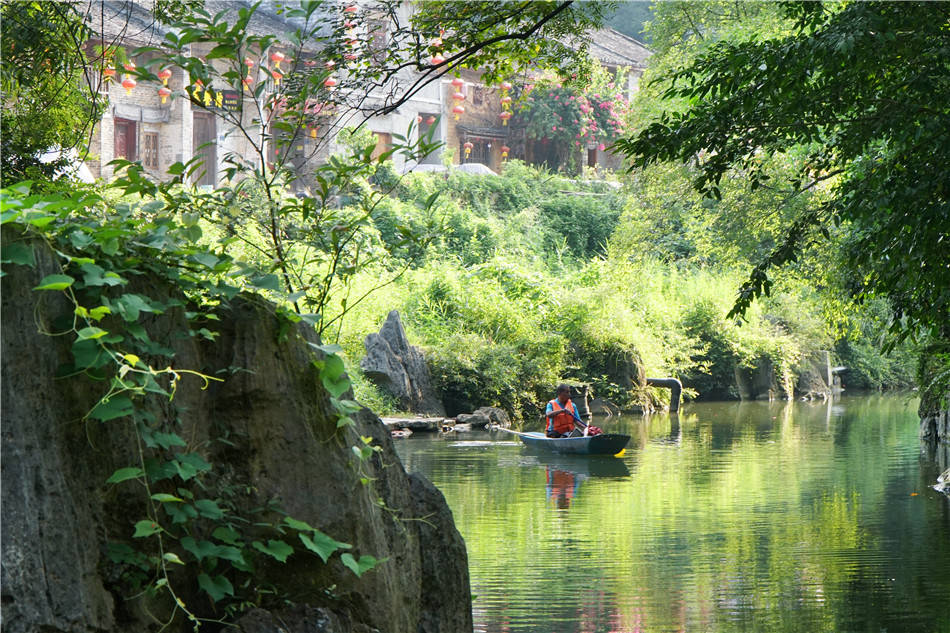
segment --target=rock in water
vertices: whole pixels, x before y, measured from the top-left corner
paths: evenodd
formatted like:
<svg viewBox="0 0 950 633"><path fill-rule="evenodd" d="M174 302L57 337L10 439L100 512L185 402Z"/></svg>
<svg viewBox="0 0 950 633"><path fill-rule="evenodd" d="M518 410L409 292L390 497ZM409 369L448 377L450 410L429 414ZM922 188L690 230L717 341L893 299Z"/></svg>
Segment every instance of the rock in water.
<svg viewBox="0 0 950 633"><path fill-rule="evenodd" d="M487 416L492 424L505 428L510 428L510 419L506 412L502 409L495 407L485 406L477 409L473 414Z"/></svg>
<svg viewBox="0 0 950 633"><path fill-rule="evenodd" d="M445 409L433 386L423 353L418 347L410 345L397 311L393 310L389 313L379 333L367 335L364 345L368 354L360 361L360 366L369 378L398 400L400 407L415 413L439 416L445 416Z"/></svg>

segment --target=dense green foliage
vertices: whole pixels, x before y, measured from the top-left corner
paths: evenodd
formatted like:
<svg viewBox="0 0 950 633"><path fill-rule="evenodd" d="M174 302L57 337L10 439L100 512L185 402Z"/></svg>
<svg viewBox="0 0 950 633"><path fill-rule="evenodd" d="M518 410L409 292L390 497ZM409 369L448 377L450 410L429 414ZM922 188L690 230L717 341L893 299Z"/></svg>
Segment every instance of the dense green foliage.
<svg viewBox="0 0 950 633"><path fill-rule="evenodd" d="M743 37L715 42L674 69L664 96L672 100L672 108L618 147L641 167L660 161L696 162L695 187L704 194L720 199L723 180L736 169L754 190L775 180L765 167L771 156L801 151L804 159L779 182L791 198L828 181L828 199L795 212L775 247L757 263L741 292L734 312L741 313L753 299L770 293L769 270L794 261L813 241L832 239L832 232L843 225L849 292L858 299L878 295L888 297L893 313L892 332L901 336L923 330L945 335L950 311L950 269L945 242L950 232L950 210L944 170L950 126L950 77L947 72L950 36L947 7L939 3L858 3L842 5L813 3L785 5L787 33L750 32ZM698 25L690 37L702 40L707 33Z"/></svg>
<svg viewBox="0 0 950 633"><path fill-rule="evenodd" d="M618 189L605 182L574 182L513 161L499 178L461 173L408 175L385 206L393 221L412 222L423 201L438 191L437 213L443 217L441 236L431 246L424 261L355 310L342 329L340 340L352 362L362 356L362 339L392 309L400 309L412 340L427 349L433 371L451 412L493 403L532 419L538 405L548 399L554 382L567 378L592 383L595 393L629 405L650 405L658 394L647 394L629 380L643 370L652 375L676 375L701 397L737 397L734 368L774 367L777 396L791 387L797 372L814 351L840 346L852 373L845 375L848 387L903 387L912 381L904 349L889 356L879 352L880 305L876 303L842 317L833 298L815 291L797 275L782 275L776 295L751 309L743 326L725 318L743 274L741 264L761 248L757 241L730 246L732 225L712 223L689 230L658 230L656 223L669 214L669 204L691 204L689 195L663 194L672 184L688 191L688 179L656 170L644 173L634 184ZM764 202L735 197L718 202L721 217ZM387 404L365 381L357 380L359 396L385 408ZM694 222L707 207L697 194L692 214L680 214ZM680 256L664 245L671 239L685 244ZM376 274L370 268L356 285L371 283ZM609 238L593 244L585 238L602 233ZM377 225L385 240L386 225Z"/></svg>
<svg viewBox="0 0 950 633"><path fill-rule="evenodd" d="M3 52L3 63L0 67L0 86L3 103L0 119L0 182L7 185L27 177L50 178L74 162L67 155L68 150L83 151L92 126L101 111L102 103L95 98L96 88L84 72L87 61L84 45L90 33L74 3L30 2L21 0L1 3L0 7L2 26L0 48ZM40 160L48 150L60 150L60 154Z"/></svg>

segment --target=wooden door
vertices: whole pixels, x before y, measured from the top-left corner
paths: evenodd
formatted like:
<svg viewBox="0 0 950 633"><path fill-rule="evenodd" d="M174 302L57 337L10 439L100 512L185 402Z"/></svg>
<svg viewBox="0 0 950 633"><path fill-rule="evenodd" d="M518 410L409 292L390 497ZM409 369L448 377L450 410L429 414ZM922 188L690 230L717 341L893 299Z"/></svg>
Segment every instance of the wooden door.
<svg viewBox="0 0 950 633"><path fill-rule="evenodd" d="M130 161L134 161L137 159L136 152L136 122L129 120L116 118L114 124L114 158L123 158Z"/></svg>
<svg viewBox="0 0 950 633"><path fill-rule="evenodd" d="M195 183L199 185L209 185L213 187L217 185L216 170L216 128L214 115L210 113L193 113L193 148L194 156L200 158L204 164L196 171Z"/></svg>

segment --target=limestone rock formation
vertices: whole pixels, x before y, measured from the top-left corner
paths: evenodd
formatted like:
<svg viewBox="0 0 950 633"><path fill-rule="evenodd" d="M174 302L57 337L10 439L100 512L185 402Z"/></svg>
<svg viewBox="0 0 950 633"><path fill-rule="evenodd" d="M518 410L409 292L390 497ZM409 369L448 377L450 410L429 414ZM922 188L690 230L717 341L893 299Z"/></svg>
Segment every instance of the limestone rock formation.
<svg viewBox="0 0 950 633"><path fill-rule="evenodd" d="M410 345L398 313L395 309L389 313L379 333L372 333L367 336L364 343L367 354L361 361L360 366L369 378L396 398L401 407L411 412L437 416L445 416L445 408L437 396L422 352L418 347Z"/></svg>
<svg viewBox="0 0 950 633"><path fill-rule="evenodd" d="M504 428L510 428L510 418L504 410L497 407L484 406L477 409L473 414L480 415L484 415L488 417L491 423Z"/></svg>
<svg viewBox="0 0 950 633"><path fill-rule="evenodd" d="M459 414L456 418L457 425L466 425L475 428L484 428L492 421L488 415L480 413L473 413L471 414Z"/></svg>
<svg viewBox="0 0 950 633"><path fill-rule="evenodd" d="M278 340L280 324L272 306L257 297L236 298L221 317L215 342L174 334L189 331L183 308L141 322L156 341L175 349L174 365L225 377L204 390L200 380L183 377L173 401L166 401L153 412L162 423L178 426L180 434L214 466L208 477L237 491L234 502L256 508L275 500L285 512L384 562L359 578L343 566L337 555L326 564L299 546L285 564L258 565L253 581L278 587L288 602L273 612L253 609L238 625L247 633L278 630L273 622L295 622L286 633L318 630L399 633L467 633L472 630L471 603L465 547L442 495L421 477L407 475L393 449L389 433L376 416L365 410L354 415L356 426L339 429L313 363L316 352L306 342L313 335L302 329ZM83 419L107 385L79 377L56 378L58 366L70 359L70 340L47 335L73 308L59 293L31 291L45 275L61 272L48 248L36 247L36 269L12 265L2 279L2 508L2 593L4 633L152 632L161 626L145 615L168 617L173 605L166 596L144 605L124 599L128 592L106 554L106 542L142 543L132 538L134 522L146 516L146 501L137 482L105 483L114 469L137 462L129 422L119 418L105 423ZM210 605L186 570L174 577L187 603ZM351 446L360 444L362 435L381 448L357 467ZM140 279L150 293L176 294L173 288L157 289L149 279ZM186 622L176 622L170 630L192 630Z"/></svg>

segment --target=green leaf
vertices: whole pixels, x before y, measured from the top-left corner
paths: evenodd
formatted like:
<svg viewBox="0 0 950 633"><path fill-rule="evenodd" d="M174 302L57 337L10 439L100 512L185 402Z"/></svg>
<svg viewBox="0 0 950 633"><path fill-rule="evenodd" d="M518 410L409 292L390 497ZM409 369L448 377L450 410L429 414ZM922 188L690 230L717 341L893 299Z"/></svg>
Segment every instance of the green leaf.
<svg viewBox="0 0 950 633"><path fill-rule="evenodd" d="M4 245L2 252L2 263L11 263L19 265L26 265L31 267L35 267L35 258L32 246L19 242Z"/></svg>
<svg viewBox="0 0 950 633"><path fill-rule="evenodd" d="M216 575L213 579L203 572L198 577L198 581L199 587L207 593L215 603L227 595L234 596L234 591L233 587L226 577L222 575Z"/></svg>
<svg viewBox="0 0 950 633"><path fill-rule="evenodd" d="M329 355L322 361L317 361L321 364L320 373L321 381L324 387L332 397L337 398L347 391L350 387L350 382L348 378L345 374L345 366L341 357L334 355Z"/></svg>
<svg viewBox="0 0 950 633"><path fill-rule="evenodd" d="M103 422L133 414L134 406L131 400L127 396L121 395L116 395L101 401L89 412L88 417L99 420Z"/></svg>
<svg viewBox="0 0 950 633"><path fill-rule="evenodd" d="M34 287L33 290L62 290L71 286L75 282L74 278L67 275L59 274L52 275L49 275L43 278L38 286Z"/></svg>
<svg viewBox="0 0 950 633"><path fill-rule="evenodd" d="M201 499L194 502L194 505L202 516L212 519L219 519L224 516L224 512L215 501L208 499Z"/></svg>
<svg viewBox="0 0 950 633"><path fill-rule="evenodd" d="M200 457L197 453L184 453L176 456L176 458L171 462L177 473L182 479L186 481L191 479L201 472L205 472L211 469L211 465Z"/></svg>
<svg viewBox="0 0 950 633"><path fill-rule="evenodd" d="M251 544L254 548L274 558L280 562L286 562L287 558L292 554L294 550L290 545L283 541L270 539L265 547L260 541L255 541Z"/></svg>
<svg viewBox="0 0 950 633"><path fill-rule="evenodd" d="M300 531L312 531L314 528L307 523L303 521L298 520L291 517L285 517L284 522L287 526L293 529Z"/></svg>
<svg viewBox="0 0 950 633"><path fill-rule="evenodd" d="M341 557L341 562L348 568L358 577L367 571L374 568L378 563L377 559L373 556L365 555L361 556L359 560L357 560L349 553L344 553Z"/></svg>
<svg viewBox="0 0 950 633"><path fill-rule="evenodd" d="M232 528L225 526L219 526L213 531L212 536L221 541L230 545L238 545L241 534Z"/></svg>
<svg viewBox="0 0 950 633"><path fill-rule="evenodd" d="M339 353L343 351L342 345L336 344L319 344L308 342L308 345L323 352L327 355L334 355Z"/></svg>
<svg viewBox="0 0 950 633"><path fill-rule="evenodd" d="M151 520L140 520L135 525L135 531L133 535L134 538L141 538L153 535L161 531L161 528L158 524Z"/></svg>
<svg viewBox="0 0 950 633"><path fill-rule="evenodd" d="M160 313L160 311L153 308L146 298L137 294L128 293L121 296L117 299L114 306L116 313L120 315L126 321L133 322L138 320L141 312Z"/></svg>
<svg viewBox="0 0 950 633"><path fill-rule="evenodd" d="M197 541L192 536L185 536L180 541L183 548L194 556L196 560L200 562L206 558L216 556L217 552L217 546L210 541L205 540Z"/></svg>
<svg viewBox="0 0 950 633"><path fill-rule="evenodd" d="M135 467L127 467L118 469L108 478L106 483L119 483L127 480L139 478L146 473L141 468Z"/></svg>
<svg viewBox="0 0 950 633"><path fill-rule="evenodd" d="M74 363L77 369L95 368L101 366L109 358L104 354L100 345L95 340L87 339L85 340L76 340L72 346L72 352L74 359Z"/></svg>
<svg viewBox="0 0 950 633"><path fill-rule="evenodd" d="M151 495L151 499L152 499L161 503L184 503L183 499L170 494L164 493L156 493Z"/></svg>
<svg viewBox="0 0 950 633"><path fill-rule="evenodd" d="M326 563L330 556L338 550L351 548L350 544L337 541L319 530L313 530L311 537L301 532L299 538L306 548L315 553Z"/></svg>
<svg viewBox="0 0 950 633"><path fill-rule="evenodd" d="M147 447L152 448L158 448L167 449L173 446L184 447L187 445L184 439L175 433L169 433L154 431L150 429L146 429L142 434L143 439Z"/></svg>
<svg viewBox="0 0 950 633"><path fill-rule="evenodd" d="M80 267L84 274L83 283L87 286L91 286L95 287L107 285L108 286L115 286L127 283L125 279L112 271L106 272L102 267L92 263L85 263Z"/></svg>
<svg viewBox="0 0 950 633"><path fill-rule="evenodd" d="M254 277L248 280L253 287L263 290L280 291L280 281L276 274L267 274Z"/></svg>
<svg viewBox="0 0 950 633"><path fill-rule="evenodd" d="M101 306L89 310L89 315L93 320L98 321L102 319L106 314L111 314L111 310L106 306Z"/></svg>
<svg viewBox="0 0 950 633"><path fill-rule="evenodd" d="M100 338L108 334L108 331L94 326L90 326L82 329L77 332L78 340L92 340Z"/></svg>
<svg viewBox="0 0 950 633"><path fill-rule="evenodd" d="M177 564L184 565L184 561L182 561L178 555L172 552L167 552L163 555L163 559L169 562Z"/></svg>

